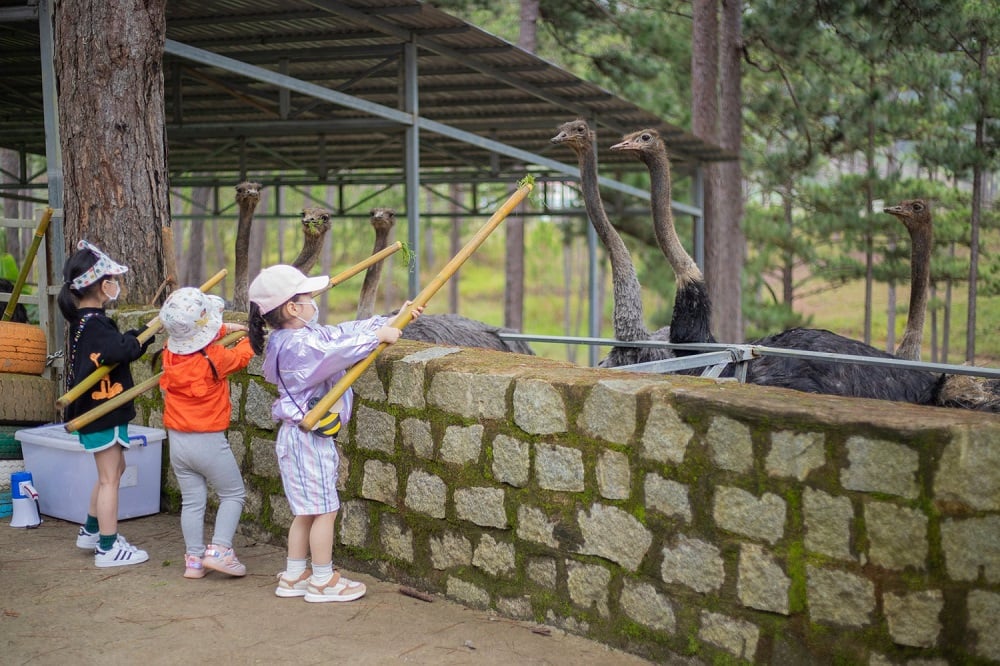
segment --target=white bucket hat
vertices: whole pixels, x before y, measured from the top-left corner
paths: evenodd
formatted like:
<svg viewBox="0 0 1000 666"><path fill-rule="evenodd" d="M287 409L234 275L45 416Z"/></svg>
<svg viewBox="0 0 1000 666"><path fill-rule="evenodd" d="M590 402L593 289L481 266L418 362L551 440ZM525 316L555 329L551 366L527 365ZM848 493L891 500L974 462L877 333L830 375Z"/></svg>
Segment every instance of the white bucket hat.
<svg viewBox="0 0 1000 666"><path fill-rule="evenodd" d="M189 354L204 348L215 338L223 324L222 316L225 305L223 299L217 296L204 294L198 288L186 287L177 290L170 295L160 310L160 320L168 335L166 346L172 352L178 354Z"/></svg>
<svg viewBox="0 0 1000 666"><path fill-rule="evenodd" d="M80 240L77 245L77 250L87 249L97 257L95 264L86 271L71 281L71 287L79 291L96 282L101 278L107 276L121 275L128 271L127 267L116 262L94 245L85 240Z"/></svg>
<svg viewBox="0 0 1000 666"><path fill-rule="evenodd" d="M249 299L259 307L261 313L265 314L277 308L298 294L317 292L329 286L329 276L308 277L294 266L280 264L263 269L251 283L248 290Z"/></svg>

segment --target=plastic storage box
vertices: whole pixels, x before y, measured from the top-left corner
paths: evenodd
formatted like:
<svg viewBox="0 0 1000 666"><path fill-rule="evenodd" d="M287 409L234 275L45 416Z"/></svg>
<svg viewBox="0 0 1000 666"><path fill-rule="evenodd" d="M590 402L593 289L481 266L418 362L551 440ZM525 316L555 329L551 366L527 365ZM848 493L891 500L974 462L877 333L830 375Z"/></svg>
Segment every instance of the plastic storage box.
<svg viewBox="0 0 1000 666"><path fill-rule="evenodd" d="M18 431L14 435L21 442L25 470L31 472L34 486L39 494L39 507L42 514L81 524L86 518L91 492L97 480L97 470L92 455L84 449L76 435L67 433L63 424L52 424ZM130 448L125 451L126 468L120 483L118 520L159 513L160 498L162 443L166 435L165 430L129 424Z"/></svg>

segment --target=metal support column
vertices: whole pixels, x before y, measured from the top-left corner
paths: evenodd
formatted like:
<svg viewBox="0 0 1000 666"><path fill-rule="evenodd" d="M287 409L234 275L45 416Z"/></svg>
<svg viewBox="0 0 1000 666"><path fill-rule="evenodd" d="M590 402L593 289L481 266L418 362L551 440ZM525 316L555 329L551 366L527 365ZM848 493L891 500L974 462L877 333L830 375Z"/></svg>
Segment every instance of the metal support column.
<svg viewBox="0 0 1000 666"><path fill-rule="evenodd" d="M45 327L49 342L49 353L61 352L65 347L65 323L62 317L55 317L58 289L47 285L61 285L65 258L64 213L64 179L59 127L58 100L55 69L54 0L40 0L38 11L45 139L48 195L49 205L55 212L47 230L47 239L51 254L51 264L46 271L48 275L40 276L47 291L40 300L38 313L48 320L39 322ZM53 365L61 374L62 363L58 358Z"/></svg>
<svg viewBox="0 0 1000 666"><path fill-rule="evenodd" d="M412 39L403 46L404 89L404 111L412 115L412 123L405 128L405 196L408 231L408 242L412 251L413 266L409 273L408 298L412 299L420 291L420 267L421 247L419 191L420 185L419 118L419 102L417 48L416 42Z"/></svg>
<svg viewBox="0 0 1000 666"><path fill-rule="evenodd" d="M589 312L588 335L595 338L600 337L600 323L603 313L597 309L601 301L599 293L601 285L598 284L598 251L596 230L588 215L583 215L587 219L586 232L588 255L588 274ZM597 367L600 348L591 345L588 349L588 359L590 367ZM595 136L593 148L594 155L599 154ZM591 126L596 128L596 119L591 119Z"/></svg>

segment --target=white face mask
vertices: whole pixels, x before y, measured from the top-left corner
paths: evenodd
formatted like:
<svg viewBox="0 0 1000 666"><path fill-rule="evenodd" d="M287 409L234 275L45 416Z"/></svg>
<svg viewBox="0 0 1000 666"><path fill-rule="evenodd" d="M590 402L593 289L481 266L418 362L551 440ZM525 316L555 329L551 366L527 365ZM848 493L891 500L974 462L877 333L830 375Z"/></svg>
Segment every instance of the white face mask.
<svg viewBox="0 0 1000 666"><path fill-rule="evenodd" d="M102 293L108 298L108 302L112 302L117 300L120 295L121 287L117 280L106 280L102 285ZM114 294L112 295L108 293L105 289L106 284L114 284Z"/></svg>
<svg viewBox="0 0 1000 666"><path fill-rule="evenodd" d="M318 322L319 314L318 307L314 299L312 299L308 302L312 305L312 314L309 320L306 320L296 314L294 318L298 319L308 326L315 326ZM305 303L298 303L298 305L302 305Z"/></svg>

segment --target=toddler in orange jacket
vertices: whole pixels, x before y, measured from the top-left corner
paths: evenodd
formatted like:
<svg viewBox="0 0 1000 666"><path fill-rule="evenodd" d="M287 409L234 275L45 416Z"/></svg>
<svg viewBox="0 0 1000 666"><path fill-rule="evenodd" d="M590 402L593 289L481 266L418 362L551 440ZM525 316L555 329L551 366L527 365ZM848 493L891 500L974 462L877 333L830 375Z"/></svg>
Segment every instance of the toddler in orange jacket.
<svg viewBox="0 0 1000 666"><path fill-rule="evenodd" d="M182 288L171 294L160 310L160 320L168 336L163 353L163 372L159 385L164 393L164 425L168 432L170 461L182 494L181 525L186 547L184 578L202 578L208 569L234 576L245 576L246 568L237 558L232 547L245 499L245 488L241 474L226 437L231 410L228 376L246 367L254 353L246 336L231 348L215 343L228 332L247 329L244 325L222 323L223 300L194 288ZM209 486L217 493L219 501L212 542L206 546L204 542L204 520Z"/></svg>

